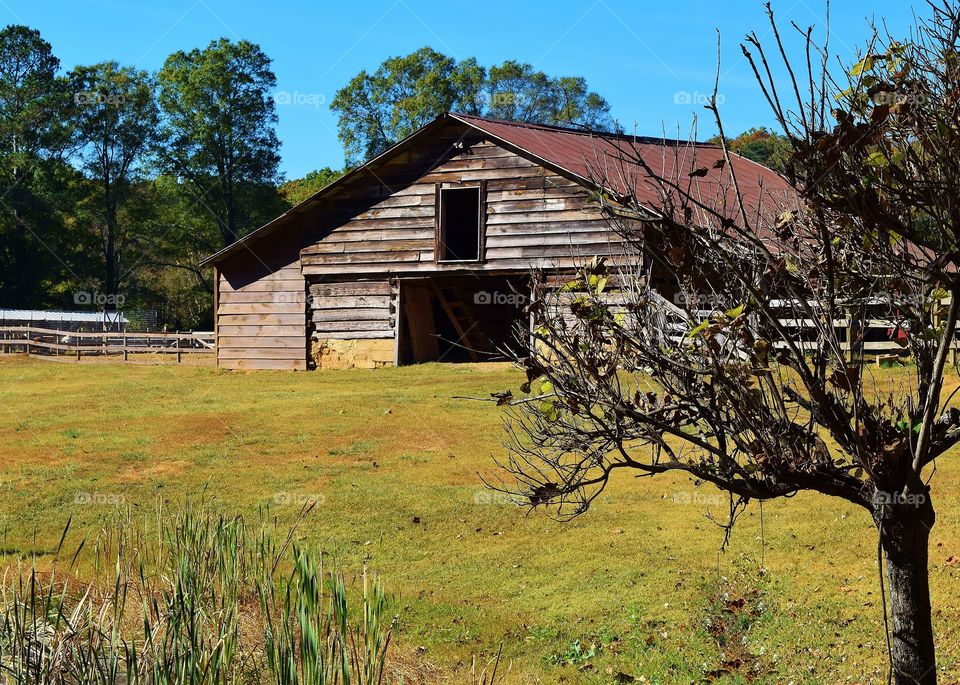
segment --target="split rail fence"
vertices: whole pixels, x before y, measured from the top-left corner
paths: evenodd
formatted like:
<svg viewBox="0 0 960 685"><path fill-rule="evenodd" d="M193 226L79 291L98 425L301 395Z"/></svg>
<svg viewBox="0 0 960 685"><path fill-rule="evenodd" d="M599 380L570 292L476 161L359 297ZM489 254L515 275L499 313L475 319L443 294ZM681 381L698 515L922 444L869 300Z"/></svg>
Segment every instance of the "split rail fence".
<svg viewBox="0 0 960 685"><path fill-rule="evenodd" d="M840 350L851 359L858 355L872 356L878 364L884 361L891 361L905 357L908 353L901 338L904 329L910 326L909 322L892 320L888 318L867 318L862 319L836 318L833 323ZM662 314L661 327L675 340L685 335L690 328L690 320L705 321L718 313L711 310L696 310L688 313L661 297L657 297ZM791 318L787 312L779 322L787 331L793 334L799 347L812 352L819 344L816 339L817 324L809 319ZM953 364L960 362L960 323L959 323L952 348ZM783 347L784 343L776 342L775 347ZM943 305L949 304L949 300L944 300Z"/></svg>
<svg viewBox="0 0 960 685"><path fill-rule="evenodd" d="M72 357L78 360L83 356L121 355L126 362L132 354L165 354L176 355L176 362L181 362L184 355L214 354L214 333L196 332L154 333L105 331L101 332L89 332L69 331L27 326L0 326L0 353L23 353L52 357Z"/></svg>

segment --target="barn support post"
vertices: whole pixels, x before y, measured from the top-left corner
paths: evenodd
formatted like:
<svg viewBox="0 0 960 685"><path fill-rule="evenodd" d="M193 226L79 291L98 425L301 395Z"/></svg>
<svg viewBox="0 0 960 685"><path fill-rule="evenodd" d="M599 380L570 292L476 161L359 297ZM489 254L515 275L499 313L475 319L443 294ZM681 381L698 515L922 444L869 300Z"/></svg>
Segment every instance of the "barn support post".
<svg viewBox="0 0 960 685"><path fill-rule="evenodd" d="M220 292L220 269L218 265L214 263L213 268L213 321L214 343L214 358L215 366L219 367L219 314ZM309 342L307 346L309 349Z"/></svg>
<svg viewBox="0 0 960 685"><path fill-rule="evenodd" d="M393 367L399 367L400 363L400 349L402 318L402 290L399 277L390 279L391 293L393 295L394 317L394 340L393 363Z"/></svg>
<svg viewBox="0 0 960 685"><path fill-rule="evenodd" d="M313 350L312 339L312 311L310 285L306 278L303 279L301 294L303 301L303 328L304 336L303 359L303 370L309 370L311 366ZM301 269L301 278L302 276L302 267Z"/></svg>

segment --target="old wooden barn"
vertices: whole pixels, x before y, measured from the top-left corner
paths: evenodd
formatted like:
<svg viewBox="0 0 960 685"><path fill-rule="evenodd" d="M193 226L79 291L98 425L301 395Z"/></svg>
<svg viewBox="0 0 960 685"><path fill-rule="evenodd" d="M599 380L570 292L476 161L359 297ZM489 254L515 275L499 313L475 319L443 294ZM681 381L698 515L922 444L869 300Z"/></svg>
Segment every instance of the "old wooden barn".
<svg viewBox="0 0 960 685"><path fill-rule="evenodd" d="M625 170L617 152L628 143L662 166L668 158L662 142L447 113L266 225L205 260L215 268L215 313L218 366L236 369L286 369L372 367L428 361L481 359L510 335L512 325L521 317L531 272L564 273L593 256L621 256L624 246L591 200L602 178L615 179L639 170ZM776 174L743 158L733 160L746 195L784 182ZM719 147L696 145L697 164L708 165L723 156ZM648 193L651 206L657 204L656 187L632 180L628 184L639 199Z"/></svg>

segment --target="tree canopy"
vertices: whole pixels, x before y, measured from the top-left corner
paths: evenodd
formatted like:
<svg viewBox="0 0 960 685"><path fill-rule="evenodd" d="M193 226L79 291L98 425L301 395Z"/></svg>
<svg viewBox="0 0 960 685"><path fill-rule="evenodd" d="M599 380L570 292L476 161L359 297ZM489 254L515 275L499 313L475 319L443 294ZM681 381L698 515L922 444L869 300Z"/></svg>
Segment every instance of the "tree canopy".
<svg viewBox="0 0 960 685"><path fill-rule="evenodd" d="M164 144L159 154L160 168L166 173L181 179L191 191L198 209L208 212L215 219L225 246L263 222L263 213L258 204L279 181L279 142L275 130L277 118L271 90L277 85L269 57L256 44L241 40L236 43L222 37L203 50L179 51L169 56L158 74L158 100L163 116L161 134Z"/></svg>
<svg viewBox="0 0 960 685"><path fill-rule="evenodd" d="M597 93L590 91L585 77L551 77L541 71L535 71L531 65L513 60L489 68L485 85L485 115L500 119L552 125L565 125L600 130L611 130L613 126L607 101Z"/></svg>
<svg viewBox="0 0 960 685"><path fill-rule="evenodd" d="M613 126L607 101L589 88L583 77L553 77L534 69L531 65L510 60L486 70L473 57L458 61L426 46L406 56L388 58L373 72L362 71L337 93L330 107L338 115L338 129L348 165L355 165L378 154L446 111L451 111L542 124L577 126L606 130Z"/></svg>
<svg viewBox="0 0 960 685"><path fill-rule="evenodd" d="M140 256L137 244L150 239L145 226L149 205L143 202L139 186L157 142L158 109L154 96L153 78L144 71L122 66L113 61L76 69L69 74L70 89L75 95L75 106L72 118L77 145L76 158L91 182L89 197L82 203L78 218L89 222L90 234L99 238L98 261L102 260L100 286L110 309L122 303L118 292L134 269Z"/></svg>
<svg viewBox="0 0 960 685"><path fill-rule="evenodd" d="M280 193L283 199L292 206L299 204L340 177L344 172L328 167L309 172L302 178L288 181L280 186Z"/></svg>
<svg viewBox="0 0 960 685"><path fill-rule="evenodd" d="M13 303L39 302L70 269L64 257L69 252L57 218L60 196L55 186L64 179L58 172L57 160L69 149L70 140L65 123L69 104L68 91L64 79L58 75L59 61L53 54L51 47L36 30L23 26L8 26L0 32L0 299Z"/></svg>
<svg viewBox="0 0 960 685"><path fill-rule="evenodd" d="M727 141L727 146L730 151L782 173L786 168L786 164L790 151L789 139L784 134L779 134L764 127L754 127ZM716 144L720 144L720 137L716 136L707 141Z"/></svg>

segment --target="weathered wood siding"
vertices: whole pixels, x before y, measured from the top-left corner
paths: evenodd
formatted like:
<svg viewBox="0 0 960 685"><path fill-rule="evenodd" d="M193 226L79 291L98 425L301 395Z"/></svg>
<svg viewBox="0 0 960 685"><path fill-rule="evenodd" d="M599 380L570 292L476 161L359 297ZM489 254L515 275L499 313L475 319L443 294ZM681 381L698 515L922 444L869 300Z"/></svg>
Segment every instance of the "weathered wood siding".
<svg viewBox="0 0 960 685"><path fill-rule="evenodd" d="M244 254L220 264L217 285L217 359L219 367L231 369L307 369L306 290L298 259L271 249L267 254Z"/></svg>
<svg viewBox="0 0 960 685"><path fill-rule="evenodd" d="M336 226L319 227L325 236L302 251L303 272L308 275L360 274L439 273L468 270L489 271L528 271L532 268L566 268L595 255L620 255L623 249L617 236L590 203L589 190L493 143L478 141L407 184L396 187L390 195ZM474 184L485 181L485 251L481 263L436 263L435 258L435 209L437 184Z"/></svg>
<svg viewBox="0 0 960 685"><path fill-rule="evenodd" d="M396 307L397 289L388 279L376 280L322 281L310 282L310 314L313 339L351 339L394 338L396 323Z"/></svg>
<svg viewBox="0 0 960 685"><path fill-rule="evenodd" d="M620 239L592 204L589 189L476 135L466 136L463 127L443 131L420 147L399 152L371 173L349 176L332 197L303 205L298 211L277 220L272 229L218 263L216 303L219 366L227 369L305 369L321 347L327 360L344 357L362 348L377 365L396 336L399 308L397 278L466 273L525 274L536 268L567 272L595 255L619 256L625 251ZM437 241L436 204L438 187L482 184L484 219L480 261L438 263L434 258Z"/></svg>

